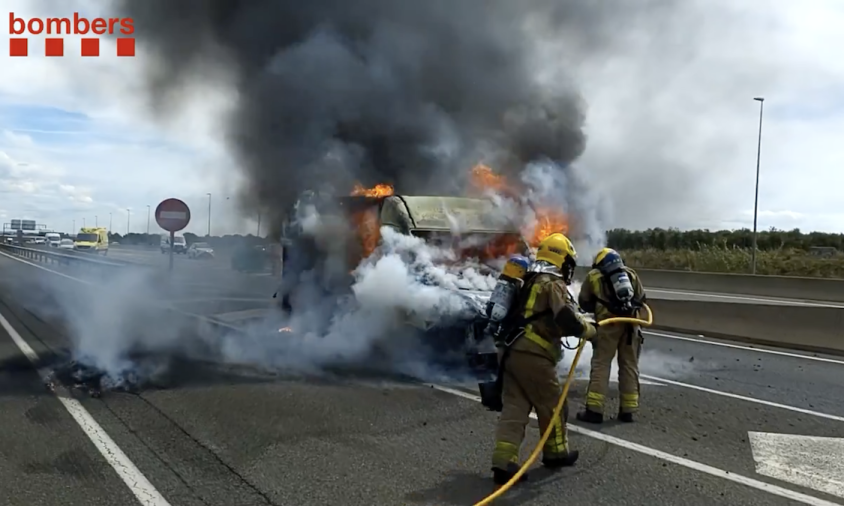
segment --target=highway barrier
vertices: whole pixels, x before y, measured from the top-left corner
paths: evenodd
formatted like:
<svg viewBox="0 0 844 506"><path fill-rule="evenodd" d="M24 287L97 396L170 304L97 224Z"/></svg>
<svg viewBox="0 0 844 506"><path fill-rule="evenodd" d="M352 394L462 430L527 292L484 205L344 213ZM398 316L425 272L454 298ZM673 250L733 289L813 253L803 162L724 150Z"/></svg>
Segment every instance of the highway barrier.
<svg viewBox="0 0 844 506"><path fill-rule="evenodd" d="M653 328L729 339L764 345L839 355L844 354L844 308L775 305L650 299L649 303L659 317Z"/></svg>
<svg viewBox="0 0 844 506"><path fill-rule="evenodd" d="M16 256L35 262L55 265L102 269L105 268L123 268L130 264L107 260L97 254L91 253L83 253L72 251L58 251L48 248L31 248L6 244L0 244L0 252Z"/></svg>
<svg viewBox="0 0 844 506"><path fill-rule="evenodd" d="M729 294L749 295L769 297L834 302L844 302L844 279L817 278L789 276L777 276L679 271L647 269L635 269L640 275L645 288L656 288ZM578 279L583 279L588 268L577 268Z"/></svg>

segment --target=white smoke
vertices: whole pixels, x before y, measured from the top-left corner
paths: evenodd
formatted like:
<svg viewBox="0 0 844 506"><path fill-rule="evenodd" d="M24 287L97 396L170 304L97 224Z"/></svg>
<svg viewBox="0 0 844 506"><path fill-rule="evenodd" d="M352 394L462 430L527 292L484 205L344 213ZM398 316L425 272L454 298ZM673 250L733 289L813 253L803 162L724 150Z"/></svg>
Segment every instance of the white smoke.
<svg viewBox="0 0 844 506"><path fill-rule="evenodd" d="M521 180L528 189L526 200L533 206L552 209L566 214L573 222L573 230L570 237L578 253L579 263L585 265L590 264L593 257L600 249L606 246L606 235L601 218L602 201L599 194L590 186L582 184L578 179L579 173L574 166L565 170L557 164L547 160L528 164L521 174ZM536 218L532 210L528 210L525 217L529 220L529 224L536 224Z"/></svg>
<svg viewBox="0 0 844 506"><path fill-rule="evenodd" d="M166 300L186 297L185 287L179 282L171 282L171 276L167 271L129 266L97 273L104 279L93 278L91 269L83 268L77 270L70 266L60 275L50 274L40 275L33 280L38 286L37 291L25 286L20 291L23 304L42 317L62 322L58 329L70 342L70 358L104 373L103 382L106 386L121 386L127 378L153 378L165 373L171 357L196 351L190 349L197 344L184 338L195 325L193 320L185 315L167 310ZM48 301L34 299L38 293L47 295Z"/></svg>
<svg viewBox="0 0 844 506"><path fill-rule="evenodd" d="M248 339L235 335L225 337L221 350L226 361L255 364L266 368L314 372L324 367L363 362L374 355L385 355L400 370L431 378L431 368L426 366L424 356L413 356L419 349L418 335L408 326L408 322L442 323L472 315L479 307L459 291L490 291L496 282L497 272L476 262L458 258L453 249L433 247L420 238L401 234L388 226L381 229L381 245L353 271L354 280L350 291L339 305L296 309L288 320L276 319L273 324L292 328L291 334L269 332L266 325L248 329ZM321 234L322 225L311 230Z"/></svg>

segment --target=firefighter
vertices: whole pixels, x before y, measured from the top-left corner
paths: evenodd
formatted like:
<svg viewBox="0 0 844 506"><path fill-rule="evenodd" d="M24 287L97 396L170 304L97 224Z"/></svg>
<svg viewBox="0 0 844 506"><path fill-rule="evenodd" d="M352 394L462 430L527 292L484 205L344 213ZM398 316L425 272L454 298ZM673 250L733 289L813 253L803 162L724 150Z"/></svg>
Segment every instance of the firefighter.
<svg viewBox="0 0 844 506"><path fill-rule="evenodd" d="M514 321L509 324L502 341L505 348L500 367L502 408L496 432L492 463L493 478L496 484L506 483L519 469L519 453L532 408L536 412L541 433L552 423L555 427L543 450L542 462L548 469L574 465L580 453L569 448L566 425L568 410L565 405L559 418L551 420L553 413L562 391L557 375L556 366L562 355L561 336L575 336L588 339L595 335L595 325L582 318L567 288L572 279L576 263L576 251L566 235L556 233L546 238L539 245L535 260L530 266L515 301Z"/></svg>
<svg viewBox="0 0 844 506"><path fill-rule="evenodd" d="M624 422L633 422L634 414L638 411L640 390L638 361L643 339L639 325L623 323L599 327L595 338L591 341L593 349L590 377L584 411L580 411L575 417L580 421L597 424L602 423L605 403L613 358L617 354L620 401L618 419ZM595 315L596 323L611 317L637 317L645 301L645 291L635 270L625 266L619 253L609 248L604 248L595 257L592 267L579 291L578 302L582 309Z"/></svg>

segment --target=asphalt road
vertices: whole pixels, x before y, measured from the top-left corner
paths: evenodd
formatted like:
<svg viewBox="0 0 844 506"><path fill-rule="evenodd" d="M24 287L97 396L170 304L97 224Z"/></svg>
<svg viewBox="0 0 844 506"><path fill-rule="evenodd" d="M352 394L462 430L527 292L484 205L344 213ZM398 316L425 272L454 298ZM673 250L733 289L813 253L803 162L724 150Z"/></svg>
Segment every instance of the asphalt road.
<svg viewBox="0 0 844 506"><path fill-rule="evenodd" d="M138 306L119 304L116 299L143 296L208 315L232 309L236 298L260 300L266 293L259 279L206 265L186 267L170 277L123 275L96 282L68 270L58 274L0 255L0 317L12 328L0 330L0 497L10 506L147 504L166 505L470 505L492 491L488 468L496 415L483 410L473 398L472 384L448 383L429 385L360 373L296 376L261 372L248 368L184 361L172 362L165 388L147 389L137 394L108 392L99 400L75 391L70 394L90 415L90 419L46 388L15 338L32 348L43 373L64 359L72 342L108 332L103 325L110 322L121 328ZM572 445L582 451L577 467L554 473L533 469L529 482L511 491L496 505L556 505L563 502L605 505L680 504L689 506L740 505L844 504L844 489L819 468L812 472L811 489L757 473L749 432L835 437L844 431L844 397L841 359L762 349L686 336L659 333L647 335L643 357L643 408L637 424L621 425L610 421L598 429L571 423ZM577 380L571 394L573 408L582 404L586 382ZM155 325L155 313L143 313L147 325ZM126 457L111 466L117 447ZM534 423L527 442L538 440ZM201 283L184 285L200 272Z"/></svg>

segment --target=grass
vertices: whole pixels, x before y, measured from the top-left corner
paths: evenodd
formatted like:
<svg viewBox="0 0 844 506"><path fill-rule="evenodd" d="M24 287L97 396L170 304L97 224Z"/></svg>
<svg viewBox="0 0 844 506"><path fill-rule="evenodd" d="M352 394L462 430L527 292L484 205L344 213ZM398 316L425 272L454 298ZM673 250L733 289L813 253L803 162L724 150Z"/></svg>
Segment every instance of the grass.
<svg viewBox="0 0 844 506"><path fill-rule="evenodd" d="M751 263L751 249L702 247L697 249L663 250L652 249L620 251L626 263L634 268L749 274ZM834 278L844 278L844 253L826 257L812 255L802 250L766 250L757 252L757 274L766 275L800 276Z"/></svg>

